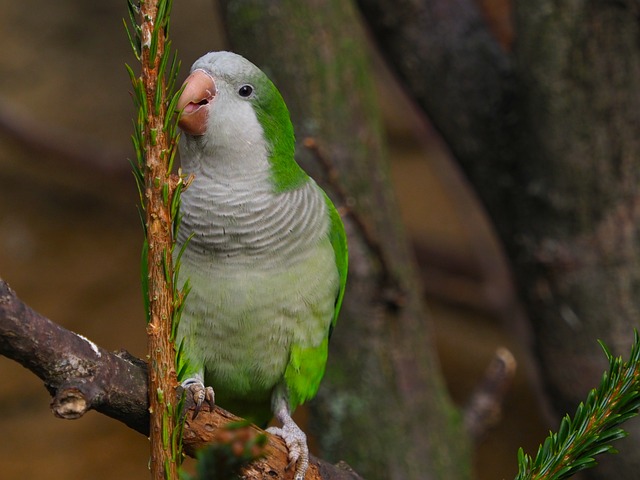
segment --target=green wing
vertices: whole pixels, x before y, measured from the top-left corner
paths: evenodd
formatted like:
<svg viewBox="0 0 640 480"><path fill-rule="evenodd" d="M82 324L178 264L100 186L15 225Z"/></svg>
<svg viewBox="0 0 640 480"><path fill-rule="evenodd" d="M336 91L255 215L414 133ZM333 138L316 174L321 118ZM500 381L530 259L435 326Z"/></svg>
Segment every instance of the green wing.
<svg viewBox="0 0 640 480"><path fill-rule="evenodd" d="M339 275L339 289L336 297L334 313L327 336L320 345L313 347L302 347L298 345L293 346L290 356L290 360L284 375L285 383L287 385L289 405L292 410L314 396L317 391L324 373L327 360L329 339L336 323L342 302L346 283L348 264L348 256L345 229L339 214L330 199L324 193L330 217L330 227L329 236L335 255L335 260Z"/></svg>
<svg viewBox="0 0 640 480"><path fill-rule="evenodd" d="M330 241L334 251L336 264L339 275L339 291L336 300L334 314L329 333L329 337L336 323L339 312L341 308L343 298L346 284L348 268L348 250L345 231L343 223L339 214L333 203L325 193L325 197L330 216Z"/></svg>

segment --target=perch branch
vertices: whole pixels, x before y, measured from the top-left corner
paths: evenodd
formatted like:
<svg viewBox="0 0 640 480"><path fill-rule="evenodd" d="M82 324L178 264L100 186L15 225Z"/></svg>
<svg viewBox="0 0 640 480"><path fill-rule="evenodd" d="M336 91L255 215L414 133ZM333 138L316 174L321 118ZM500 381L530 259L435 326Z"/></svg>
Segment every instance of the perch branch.
<svg viewBox="0 0 640 480"><path fill-rule="evenodd" d="M80 335L61 327L32 309L18 298L5 281L0 278L0 354L16 361L34 373L41 379L52 396L51 409L59 418L76 419L92 409L120 421L144 435L148 435L149 427L147 366L145 362L123 351L115 353L109 352ZM183 436L185 451L191 455L205 444L225 440L228 430L224 427L241 419L217 407L210 413L205 407L194 420L188 413ZM287 449L281 438L269 434L264 458L251 464L244 473L246 479L279 478L292 478L293 471L285 470L289 462ZM356 480L361 478L342 463L335 466L313 456L306 480ZM250 426L257 433L267 433L254 426Z"/></svg>
<svg viewBox="0 0 640 480"><path fill-rule="evenodd" d="M29 369L41 379L52 396L52 411L59 418L78 418L91 408L122 422L141 433L147 433L148 427L146 365L123 353L110 353L81 336L63 328L37 313L21 301L4 281L0 280L0 354L12 359Z"/></svg>

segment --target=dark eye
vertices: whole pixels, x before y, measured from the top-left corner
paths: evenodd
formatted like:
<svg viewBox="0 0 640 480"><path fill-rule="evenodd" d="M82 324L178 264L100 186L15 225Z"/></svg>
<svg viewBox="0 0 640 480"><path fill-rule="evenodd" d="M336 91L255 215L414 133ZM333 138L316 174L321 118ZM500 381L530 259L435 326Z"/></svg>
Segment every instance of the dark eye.
<svg viewBox="0 0 640 480"><path fill-rule="evenodd" d="M253 87L250 85L244 85L239 88L238 93L240 96L246 98L250 96L253 92Z"/></svg>

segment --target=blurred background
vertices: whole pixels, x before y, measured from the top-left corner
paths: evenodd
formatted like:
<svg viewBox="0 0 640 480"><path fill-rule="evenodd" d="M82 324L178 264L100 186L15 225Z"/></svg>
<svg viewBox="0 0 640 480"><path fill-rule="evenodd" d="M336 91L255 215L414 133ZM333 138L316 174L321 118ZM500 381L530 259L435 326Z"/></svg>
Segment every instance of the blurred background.
<svg viewBox="0 0 640 480"><path fill-rule="evenodd" d="M0 42L3 46L0 74L0 274L26 303L43 315L111 350L124 349L141 358L145 355L145 330L139 281L139 259L142 231L139 224L136 191L127 161L132 155L130 137L134 112L125 62L137 69L121 20L127 15L125 0L97 2L75 0L15 2L0 1ZM519 362L516 377L506 398L501 422L484 436L477 448L475 466L478 479L511 478L517 470L516 453L519 446L532 453L549 428L540 409L532 370L522 342L523 338L505 264L485 216L436 132L420 117L373 52L379 84L384 86L382 105L390 149L391 171L402 214L422 266L426 302L434 323L438 353L452 397L461 406L465 404L498 347L506 346ZM35 376L7 358L0 356L0 478L63 479L134 479L147 478L148 440L119 423L94 412L75 422L55 419L49 409L49 395ZM183 62L180 81L185 77L189 65L204 52L226 48L223 31L209 0L175 1L171 36ZM484 5L504 41L510 41L508 2L493 1Z"/></svg>

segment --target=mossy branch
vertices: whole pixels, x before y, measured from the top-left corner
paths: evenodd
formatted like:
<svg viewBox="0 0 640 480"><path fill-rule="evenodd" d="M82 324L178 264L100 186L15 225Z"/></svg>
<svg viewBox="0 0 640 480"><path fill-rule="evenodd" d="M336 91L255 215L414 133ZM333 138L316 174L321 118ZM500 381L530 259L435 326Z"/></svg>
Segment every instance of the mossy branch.
<svg viewBox="0 0 640 480"><path fill-rule="evenodd" d="M621 357L614 357L605 345L601 343L610 364L609 370L603 376L600 386L590 392L585 402L579 405L573 418L566 416L561 422L557 433L551 433L540 447L534 460L520 449L518 456L519 472L515 480L561 480L570 477L579 471L596 465L595 456L604 453L617 453L610 443L627 435L619 425L637 415L640 404L640 338L636 330L629 360L625 363Z"/></svg>
<svg viewBox="0 0 640 480"><path fill-rule="evenodd" d="M149 367L149 382L151 465L152 479L179 479L178 469L182 456L182 425L180 419L182 405L175 400L177 387L175 334L186 292L178 289L176 283L177 267L173 262L173 252L179 221L180 192L185 185L181 176L171 174L177 147L178 134L175 108L179 92L173 93L179 65L177 56L170 54L171 46L168 37L171 0L146 0L137 5L128 0L131 25L127 32L135 55L141 64L141 76L136 76L131 68L127 67L134 90L134 97L138 110L132 138L137 160L132 164L141 202L141 215L145 236L142 259L142 282L147 312L147 323Z"/></svg>

